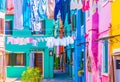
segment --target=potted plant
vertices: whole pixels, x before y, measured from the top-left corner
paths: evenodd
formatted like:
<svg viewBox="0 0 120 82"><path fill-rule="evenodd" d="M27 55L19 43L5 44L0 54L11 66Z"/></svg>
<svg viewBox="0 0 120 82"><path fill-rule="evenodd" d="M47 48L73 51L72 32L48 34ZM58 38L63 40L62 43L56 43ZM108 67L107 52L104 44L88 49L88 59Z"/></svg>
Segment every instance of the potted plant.
<svg viewBox="0 0 120 82"><path fill-rule="evenodd" d="M38 68L28 68L27 70L22 73L22 76L21 81L24 82L42 82L42 77L41 70L40 72Z"/></svg>

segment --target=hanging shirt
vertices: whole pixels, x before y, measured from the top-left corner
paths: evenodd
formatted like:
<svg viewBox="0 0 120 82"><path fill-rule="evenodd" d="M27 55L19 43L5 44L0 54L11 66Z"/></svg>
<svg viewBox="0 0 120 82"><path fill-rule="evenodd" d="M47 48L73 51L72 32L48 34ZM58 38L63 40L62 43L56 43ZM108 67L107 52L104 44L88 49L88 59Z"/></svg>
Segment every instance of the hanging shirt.
<svg viewBox="0 0 120 82"><path fill-rule="evenodd" d="M62 8L63 6L63 10L62 19L64 25L65 21L66 15L67 17L67 21L69 25L71 22L71 21L70 17L71 19L70 14L70 4L71 0L64 0L63 3Z"/></svg>
<svg viewBox="0 0 120 82"><path fill-rule="evenodd" d="M38 14L38 10L39 2L38 0L31 0L31 30L34 31L40 31L35 29L41 29L41 26L37 25L40 23L40 18Z"/></svg>
<svg viewBox="0 0 120 82"><path fill-rule="evenodd" d="M7 0L6 6L7 12L14 12L14 1L12 0Z"/></svg>
<svg viewBox="0 0 120 82"><path fill-rule="evenodd" d="M71 23L70 16L70 4L71 0L56 0L55 3L55 7L54 16L55 22L57 20L57 16L60 11L62 22L63 20L63 25L65 23L65 19L67 14L69 15L67 16L68 18L67 17L68 21L67 19L69 25Z"/></svg>
<svg viewBox="0 0 120 82"><path fill-rule="evenodd" d="M47 3L47 9L46 13L48 18L51 19L55 18L54 17L54 12L55 4L55 0L48 0Z"/></svg>
<svg viewBox="0 0 120 82"><path fill-rule="evenodd" d="M59 12L62 14L62 1L64 0L55 0L55 7L54 12L54 16L55 22L57 20L57 16Z"/></svg>
<svg viewBox="0 0 120 82"><path fill-rule="evenodd" d="M31 0L30 3L31 1L30 5L31 3L31 17L30 21L31 19L31 24L30 29L33 31L41 31L42 30L41 27L42 27L41 20L43 20L45 18L46 6L46 0Z"/></svg>
<svg viewBox="0 0 120 82"><path fill-rule="evenodd" d="M23 16L22 12L23 0L14 0L14 29L18 30L22 30L23 28Z"/></svg>
<svg viewBox="0 0 120 82"><path fill-rule="evenodd" d="M6 8L6 0L0 0L0 10L1 12L5 12Z"/></svg>
<svg viewBox="0 0 120 82"><path fill-rule="evenodd" d="M30 27L30 0L24 0L23 5L23 10L22 8L23 12L23 26L26 27Z"/></svg>
<svg viewBox="0 0 120 82"><path fill-rule="evenodd" d="M38 13L38 14L42 20L43 19L46 18L46 14L47 4L47 0L39 0ZM48 1L49 1L50 0L48 0Z"/></svg>

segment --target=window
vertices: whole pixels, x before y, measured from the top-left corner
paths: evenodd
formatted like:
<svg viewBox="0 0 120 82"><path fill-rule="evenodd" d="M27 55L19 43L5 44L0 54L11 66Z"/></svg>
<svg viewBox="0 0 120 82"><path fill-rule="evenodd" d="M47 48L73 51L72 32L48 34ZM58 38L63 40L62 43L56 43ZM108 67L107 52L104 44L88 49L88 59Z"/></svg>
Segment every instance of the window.
<svg viewBox="0 0 120 82"><path fill-rule="evenodd" d="M7 66L25 66L26 58L26 57L25 53L6 53L6 60Z"/></svg>
<svg viewBox="0 0 120 82"><path fill-rule="evenodd" d="M5 21L5 34L7 35L11 35L12 33L12 21Z"/></svg>
<svg viewBox="0 0 120 82"><path fill-rule="evenodd" d="M4 34L4 22L2 18L0 18L0 34Z"/></svg>
<svg viewBox="0 0 120 82"><path fill-rule="evenodd" d="M45 33L45 20L41 20L41 30L39 31L33 31L32 34L35 35L44 35Z"/></svg>
<svg viewBox="0 0 120 82"><path fill-rule="evenodd" d="M108 41L106 39L103 43L103 53L102 58L103 62L102 60L102 66L103 64L102 69L103 73L108 73Z"/></svg>

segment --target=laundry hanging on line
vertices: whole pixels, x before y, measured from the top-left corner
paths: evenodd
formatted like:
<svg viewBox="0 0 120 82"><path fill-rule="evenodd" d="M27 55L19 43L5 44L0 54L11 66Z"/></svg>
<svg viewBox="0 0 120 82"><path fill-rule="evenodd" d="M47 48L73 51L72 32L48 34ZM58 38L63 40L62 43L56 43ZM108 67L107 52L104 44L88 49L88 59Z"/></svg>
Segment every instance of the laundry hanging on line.
<svg viewBox="0 0 120 82"><path fill-rule="evenodd" d="M6 0L0 0L0 12L5 12L6 8Z"/></svg>
<svg viewBox="0 0 120 82"><path fill-rule="evenodd" d="M53 48L55 46L67 46L74 43L74 38L69 36L67 37L65 37L61 39L59 38L50 37L42 38L35 38L37 39L33 38L27 38L15 37L17 38L13 37L8 37L7 40L7 44L16 45L26 45L31 43L33 46L38 46L38 43L42 42L46 42L46 46L49 48Z"/></svg>
<svg viewBox="0 0 120 82"><path fill-rule="evenodd" d="M55 0L48 0L47 3L47 7L46 14L49 19L54 19L54 12L55 4Z"/></svg>
<svg viewBox="0 0 120 82"><path fill-rule="evenodd" d="M71 0L55 0L55 4L54 17L54 18L56 22L59 12L60 14L60 16L63 23L64 25L66 16L67 14L68 16L67 15L68 19L67 17L68 21L67 19L69 25L71 23L70 14L70 4Z"/></svg>
<svg viewBox="0 0 120 82"><path fill-rule="evenodd" d="M14 12L14 1L12 0L5 0L7 1L6 6L6 11L9 12Z"/></svg>
<svg viewBox="0 0 120 82"><path fill-rule="evenodd" d="M23 0L14 0L14 29L17 30L23 30L24 29L23 24L23 13L22 12Z"/></svg>
<svg viewBox="0 0 120 82"><path fill-rule="evenodd" d="M30 0L24 0L23 5L22 12L23 10L23 25L24 27L28 27L29 29L30 25L30 16L31 18L30 13Z"/></svg>

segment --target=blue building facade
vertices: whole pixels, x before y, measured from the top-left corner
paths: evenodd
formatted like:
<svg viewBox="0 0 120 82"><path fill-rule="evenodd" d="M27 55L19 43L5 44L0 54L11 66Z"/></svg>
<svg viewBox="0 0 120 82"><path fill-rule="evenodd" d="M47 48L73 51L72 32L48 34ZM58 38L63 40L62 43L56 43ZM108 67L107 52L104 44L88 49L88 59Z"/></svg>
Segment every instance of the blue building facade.
<svg viewBox="0 0 120 82"><path fill-rule="evenodd" d="M86 31L85 26L85 12L82 12L81 8L80 10L77 10L76 13L76 32L75 47L74 62L74 82L86 82L86 76L85 69L86 71L85 66L86 66L85 63L86 59L85 61L86 57L86 53L85 48L86 44L84 34L85 36L85 29ZM82 72L80 77L78 73L79 71L83 71L83 74Z"/></svg>

